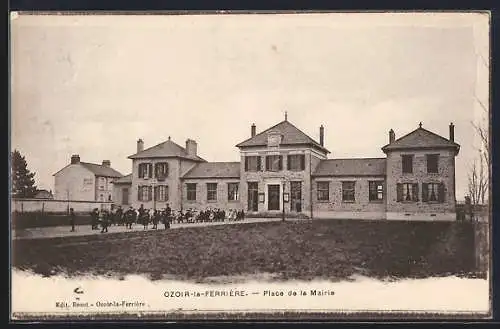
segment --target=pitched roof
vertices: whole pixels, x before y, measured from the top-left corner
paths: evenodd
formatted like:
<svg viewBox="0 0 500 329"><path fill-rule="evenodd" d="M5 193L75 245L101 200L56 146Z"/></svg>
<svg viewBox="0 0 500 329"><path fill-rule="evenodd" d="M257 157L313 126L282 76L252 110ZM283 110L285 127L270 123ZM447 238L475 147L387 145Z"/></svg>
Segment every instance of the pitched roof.
<svg viewBox="0 0 500 329"><path fill-rule="evenodd" d="M240 178L240 162L204 162L196 165L185 174L184 174L183 178Z"/></svg>
<svg viewBox="0 0 500 329"><path fill-rule="evenodd" d="M53 194L50 191L43 189L39 190L37 190L36 195L33 197L36 199L51 199L53 198Z"/></svg>
<svg viewBox="0 0 500 329"><path fill-rule="evenodd" d="M392 150L402 149L429 148L451 148L455 149L458 154L459 148L460 150L460 145L432 132L421 127L419 127L413 131L397 139L393 142L386 145L381 149L385 152Z"/></svg>
<svg viewBox="0 0 500 329"><path fill-rule="evenodd" d="M186 149L179 145L169 139L169 140L146 149L140 152L130 156L128 158L132 159L143 158L158 158L175 157L193 160L196 161L207 161L198 156L192 156L187 153Z"/></svg>
<svg viewBox="0 0 500 329"><path fill-rule="evenodd" d="M132 182L132 174L129 174L127 175L114 180L113 181L112 183L115 184L131 184Z"/></svg>
<svg viewBox="0 0 500 329"><path fill-rule="evenodd" d="M283 137L281 145L311 145L323 151L323 152L330 153L325 147L321 145L303 132L292 124L289 121L285 120L270 128L236 145L236 147L266 146L268 142L267 135L268 132L273 131L281 134Z"/></svg>
<svg viewBox="0 0 500 329"><path fill-rule="evenodd" d="M80 162L80 164L92 172L97 176L112 177L122 177L123 175L117 171L110 167L107 167L102 165L84 162Z"/></svg>
<svg viewBox="0 0 500 329"><path fill-rule="evenodd" d="M377 176L386 175L386 158L353 158L351 159L335 159L321 160L312 176Z"/></svg>

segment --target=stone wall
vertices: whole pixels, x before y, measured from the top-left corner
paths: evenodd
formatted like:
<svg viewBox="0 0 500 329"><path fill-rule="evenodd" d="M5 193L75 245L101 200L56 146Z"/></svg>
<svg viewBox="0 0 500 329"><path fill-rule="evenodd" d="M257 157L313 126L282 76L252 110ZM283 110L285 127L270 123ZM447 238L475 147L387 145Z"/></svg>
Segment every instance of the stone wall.
<svg viewBox="0 0 500 329"><path fill-rule="evenodd" d="M387 212L391 214L389 217L394 218L399 217L403 214L426 214L429 216L434 213L439 218L451 217L455 216L455 169L454 165L455 156L453 151L445 150L438 151L434 150L415 150L405 152L395 151L388 153L387 158ZM445 191L444 203L438 203L422 202L422 183L444 183ZM397 183L418 183L418 201L414 202L397 202ZM438 173L427 173L426 154L439 154ZM402 172L402 154L414 154L413 169L413 173L408 174Z"/></svg>
<svg viewBox="0 0 500 329"><path fill-rule="evenodd" d="M128 206L132 204L132 196L131 192L132 188L130 187L133 185L129 184L122 183L120 184L114 184L113 189L113 202L118 205L124 206ZM127 204L123 203L124 189L128 189L128 200Z"/></svg>
<svg viewBox="0 0 500 329"><path fill-rule="evenodd" d="M243 204L241 201L241 186L239 186L238 201L228 201L228 183L236 183L240 184L240 179L227 179L223 178L215 179L189 179L185 178L182 183L182 209L185 210L191 208L197 210L205 210L208 208L219 208L224 210L235 209L239 210L243 208ZM207 201L207 183L217 183L217 201ZM196 183L196 201L191 201L187 200L187 183ZM180 208L173 208L176 210L180 210Z"/></svg>
<svg viewBox="0 0 500 329"><path fill-rule="evenodd" d="M73 208L75 212L89 212L95 208L104 209L102 208L110 209L112 202L87 201L71 200L57 200L51 199L47 200L35 199L12 199L11 204L11 212L26 213L34 213L38 212L43 213L67 213L69 208Z"/></svg>
<svg viewBox="0 0 500 329"><path fill-rule="evenodd" d="M313 200L314 218L320 217L323 218L331 216L331 218L349 218L357 216L357 218L373 218L381 219L385 218L385 200L369 201L369 181L383 181L385 177L349 177L315 177L313 181ZM355 181L355 202L342 201L342 181ZM329 201L318 201L317 182L329 182ZM370 215L355 214L360 212L363 213L370 213ZM385 185L384 187L384 197L385 195Z"/></svg>

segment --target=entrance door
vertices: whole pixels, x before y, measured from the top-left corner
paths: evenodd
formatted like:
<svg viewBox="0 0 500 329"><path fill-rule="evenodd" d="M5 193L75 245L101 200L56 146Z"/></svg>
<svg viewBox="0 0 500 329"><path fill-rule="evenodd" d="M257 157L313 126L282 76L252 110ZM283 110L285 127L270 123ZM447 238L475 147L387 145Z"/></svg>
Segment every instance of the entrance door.
<svg viewBox="0 0 500 329"><path fill-rule="evenodd" d="M254 212L258 211L258 183L256 182L248 182L248 211L250 211Z"/></svg>
<svg viewBox="0 0 500 329"><path fill-rule="evenodd" d="M280 210L280 185L268 185L268 210Z"/></svg>
<svg viewBox="0 0 500 329"><path fill-rule="evenodd" d="M302 185L300 181L298 182L291 182L291 211L297 212L301 212L302 210Z"/></svg>
<svg viewBox="0 0 500 329"><path fill-rule="evenodd" d="M128 205L129 203L129 189L127 188L123 188L122 191L122 204L124 205Z"/></svg>

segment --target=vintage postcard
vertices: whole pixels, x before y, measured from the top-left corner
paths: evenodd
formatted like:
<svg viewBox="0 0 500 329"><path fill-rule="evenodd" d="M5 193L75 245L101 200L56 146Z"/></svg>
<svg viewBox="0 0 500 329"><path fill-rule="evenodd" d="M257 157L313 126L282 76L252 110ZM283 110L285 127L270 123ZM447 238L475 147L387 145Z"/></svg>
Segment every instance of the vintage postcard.
<svg viewBox="0 0 500 329"><path fill-rule="evenodd" d="M490 318L490 249L489 26L489 12L288 13L78 14L12 12L10 21L11 115L11 314L12 320L81 319L236 319L459 318Z"/></svg>

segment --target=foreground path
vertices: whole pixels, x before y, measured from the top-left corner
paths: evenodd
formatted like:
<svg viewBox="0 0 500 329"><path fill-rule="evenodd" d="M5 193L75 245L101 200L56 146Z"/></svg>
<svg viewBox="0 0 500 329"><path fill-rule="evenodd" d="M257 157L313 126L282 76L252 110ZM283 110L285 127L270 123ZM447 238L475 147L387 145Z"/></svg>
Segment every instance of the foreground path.
<svg viewBox="0 0 500 329"><path fill-rule="evenodd" d="M76 232L70 232L71 228L70 226L62 226L46 227L22 229L18 230L13 229L12 236L13 239L34 239L59 237L76 236L82 236L100 234L100 230L91 230L91 225L77 225L75 228ZM171 224L171 229L206 226L225 225L231 225L247 223L270 222L281 221L281 218L249 218L242 221L198 223L189 223ZM134 224L131 230L126 228L125 226L109 226L107 235L108 234L128 232L139 231L144 231L143 225L138 224ZM163 230L164 226L159 224L157 229ZM148 230L152 230L152 224L148 226Z"/></svg>

